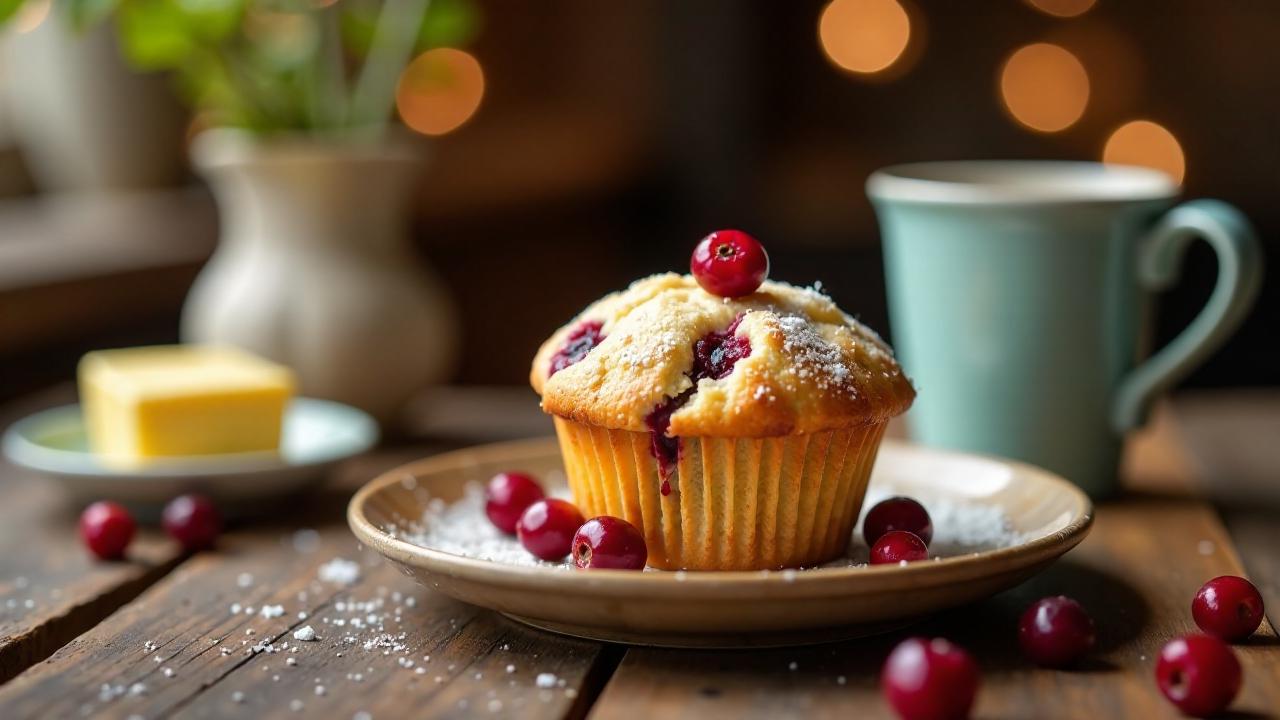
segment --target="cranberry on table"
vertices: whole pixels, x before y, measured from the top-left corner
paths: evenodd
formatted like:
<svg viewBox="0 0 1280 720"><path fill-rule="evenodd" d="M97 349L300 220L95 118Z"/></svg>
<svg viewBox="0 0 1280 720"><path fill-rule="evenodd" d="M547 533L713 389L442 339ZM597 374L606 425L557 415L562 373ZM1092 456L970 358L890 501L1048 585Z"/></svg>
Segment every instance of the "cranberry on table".
<svg viewBox="0 0 1280 720"><path fill-rule="evenodd" d="M514 534L521 515L531 504L544 498L544 492L535 479L527 474L516 472L503 472L494 476L486 486L486 495L485 512L491 522L500 530L509 534Z"/></svg>
<svg viewBox="0 0 1280 720"><path fill-rule="evenodd" d="M928 559L928 552L926 544L916 534L903 530L894 530L882 535L870 549L870 564L894 564Z"/></svg>
<svg viewBox="0 0 1280 720"><path fill-rule="evenodd" d="M521 543L530 553L543 560L550 561L561 560L570 553L574 537L577 531L584 523L584 518L578 509L572 504L563 500L551 498L536 501L527 507L517 523L517 535Z"/></svg>
<svg viewBox="0 0 1280 720"><path fill-rule="evenodd" d="M642 570L647 562L647 546L643 535L637 527L623 519L611 516L601 516L587 521L577 531L573 539L572 553L575 566L581 569L609 569Z"/></svg>
<svg viewBox="0 0 1280 720"><path fill-rule="evenodd" d="M748 295L756 291L768 276L770 264L767 252L755 238L739 230L718 230L703 238L695 248L691 258L690 271L700 286L709 293L722 297L735 298Z"/></svg>
<svg viewBox="0 0 1280 720"><path fill-rule="evenodd" d="M1019 643L1025 656L1039 665L1047 667L1064 667L1072 664L1094 647L1096 640L1095 627L1092 619L1080 603L1065 596L1045 597L1030 605L1020 618L1018 634Z"/></svg>
<svg viewBox="0 0 1280 720"><path fill-rule="evenodd" d="M126 508L116 503L108 501L99 501L90 505L82 512L79 522L79 529L82 540L88 549L100 559L109 560L122 558L136 531L136 523Z"/></svg>
<svg viewBox="0 0 1280 720"><path fill-rule="evenodd" d="M926 509L916 500L903 496L894 496L877 503L867 514L863 523L863 536L868 546L873 546L879 538L889 531L904 530L915 534L927 545L931 542L933 535L932 521Z"/></svg>
<svg viewBox="0 0 1280 720"><path fill-rule="evenodd" d="M195 494L186 494L173 499L165 506L162 516L162 523L166 532L175 539L189 552L211 548L222 529L222 518L215 504L207 497Z"/></svg>
<svg viewBox="0 0 1280 720"><path fill-rule="evenodd" d="M1204 632L1228 641L1245 639L1259 627L1264 615L1263 598L1255 586L1246 579L1235 576L1220 576L1205 583L1196 594L1192 604L1192 612L1195 622Z"/></svg>
<svg viewBox="0 0 1280 720"><path fill-rule="evenodd" d="M904 720L961 720L969 716L980 685L980 675L977 665L967 652L944 639L909 638L900 643L890 654L882 670L880 681L882 694L898 716Z"/></svg>
<svg viewBox="0 0 1280 720"><path fill-rule="evenodd" d="M1220 639L1209 635L1191 634L1171 640L1161 650L1156 667L1156 677L1159 688L1168 700L1186 715L1202 717L1218 714L1227 708L1238 694L1242 680L1242 669L1231 648Z"/></svg>

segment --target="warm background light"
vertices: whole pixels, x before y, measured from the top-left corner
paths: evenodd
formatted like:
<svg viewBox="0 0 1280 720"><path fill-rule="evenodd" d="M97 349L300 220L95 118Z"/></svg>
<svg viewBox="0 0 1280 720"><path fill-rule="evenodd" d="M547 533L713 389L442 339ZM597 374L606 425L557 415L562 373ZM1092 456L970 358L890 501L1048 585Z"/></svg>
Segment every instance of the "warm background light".
<svg viewBox="0 0 1280 720"><path fill-rule="evenodd" d="M911 26L907 12L897 0L833 0L821 13L818 30L821 47L829 59L840 68L855 73L870 74L882 71L894 64L903 54L910 40Z"/></svg>
<svg viewBox="0 0 1280 720"><path fill-rule="evenodd" d="M1004 106L1017 121L1032 129L1043 132L1054 132L1063 130L1075 123L1083 114L1088 102L1090 91L1089 78L1081 62L1069 51L1059 46L1047 43L1035 43L1021 48L1013 53L1004 64L1000 77L1000 93Z"/></svg>
<svg viewBox="0 0 1280 720"><path fill-rule="evenodd" d="M416 131L429 135L442 135L456 129L468 120L479 107L484 91L484 77L478 60L467 52L451 48L436 48L422 53L404 70L397 87L396 100L397 108L406 125Z"/></svg>
<svg viewBox="0 0 1280 720"><path fill-rule="evenodd" d="M52 0L35 0L21 7L13 20L13 29L19 33L28 33L39 27L49 14L52 4Z"/></svg>
<svg viewBox="0 0 1280 720"><path fill-rule="evenodd" d="M1103 161L1109 163L1146 166L1160 170L1172 176L1176 182L1181 183L1185 175L1185 157L1180 143L1170 131L1157 123L1146 120L1136 120L1124 124L1111 133L1105 144L1102 156Z"/></svg>
<svg viewBox="0 0 1280 720"><path fill-rule="evenodd" d="M1073 17L1083 14L1095 5L1096 0L1026 0L1029 4L1047 14L1059 17Z"/></svg>

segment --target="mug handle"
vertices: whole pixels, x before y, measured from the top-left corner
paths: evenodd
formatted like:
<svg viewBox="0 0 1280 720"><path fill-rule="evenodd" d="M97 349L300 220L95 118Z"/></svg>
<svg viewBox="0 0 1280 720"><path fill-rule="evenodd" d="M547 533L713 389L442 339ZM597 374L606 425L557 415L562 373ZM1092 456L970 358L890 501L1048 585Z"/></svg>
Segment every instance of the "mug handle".
<svg viewBox="0 0 1280 720"><path fill-rule="evenodd" d="M1263 274L1261 250L1254 230L1241 212L1222 201L1203 199L1183 203L1166 213L1140 244L1137 261L1138 283L1145 289L1154 291L1169 288L1178 278L1186 248L1197 238L1206 239L1216 253L1219 267L1217 281L1207 304L1187 327L1167 345L1126 375L1119 385L1112 412L1112 427L1118 434L1144 425L1153 398L1186 375L1222 345L1243 320L1258 294Z"/></svg>

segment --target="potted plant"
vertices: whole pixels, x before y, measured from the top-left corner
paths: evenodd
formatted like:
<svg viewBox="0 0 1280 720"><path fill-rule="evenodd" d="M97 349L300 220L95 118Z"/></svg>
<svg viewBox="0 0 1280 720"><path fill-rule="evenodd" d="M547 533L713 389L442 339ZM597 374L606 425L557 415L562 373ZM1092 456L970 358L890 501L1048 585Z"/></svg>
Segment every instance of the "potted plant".
<svg viewBox="0 0 1280 720"><path fill-rule="evenodd" d="M184 341L235 344L294 367L304 394L349 402L386 421L415 390L448 374L457 344L452 306L437 277L414 258L408 239L409 204L424 155L420 139L395 121L397 92L411 92L402 75L413 60L417 75L448 84L457 67L431 53L467 43L476 29L476 10L467 0L59 0L80 26L113 21L124 58L140 71L168 71L194 111L193 165L211 184L223 222L219 247L194 284L184 307L181 332Z"/></svg>

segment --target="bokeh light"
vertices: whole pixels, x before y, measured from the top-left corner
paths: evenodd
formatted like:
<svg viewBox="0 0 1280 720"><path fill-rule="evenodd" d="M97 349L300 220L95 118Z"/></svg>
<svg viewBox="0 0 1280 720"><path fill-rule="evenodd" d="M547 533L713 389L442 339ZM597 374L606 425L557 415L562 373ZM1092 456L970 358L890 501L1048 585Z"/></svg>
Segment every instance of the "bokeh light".
<svg viewBox="0 0 1280 720"><path fill-rule="evenodd" d="M1000 94L1005 107L1013 118L1027 127L1042 132L1057 132L1070 127L1083 115L1090 95L1089 77L1083 65L1075 55L1060 46L1048 43L1036 43L1019 48L1005 62L1000 75Z"/></svg>
<svg viewBox="0 0 1280 720"><path fill-rule="evenodd" d="M1095 5L1096 0L1026 0L1030 5L1047 14L1062 18L1073 17L1083 14Z"/></svg>
<svg viewBox="0 0 1280 720"><path fill-rule="evenodd" d="M820 14L818 30L820 45L831 62L846 71L862 74L874 74L889 68L903 55L911 38L911 23L905 8L896 0L832 0Z"/></svg>
<svg viewBox="0 0 1280 720"><path fill-rule="evenodd" d="M1176 182L1181 183L1185 175L1185 156L1181 145L1173 133L1158 123L1147 120L1135 120L1123 124L1111 133L1105 144L1102 155L1103 162L1110 163L1151 167L1169 174Z"/></svg>
<svg viewBox="0 0 1280 720"><path fill-rule="evenodd" d="M52 0L34 0L23 5L13 19L13 29L18 33L23 34L31 32L41 25L48 16L52 5Z"/></svg>
<svg viewBox="0 0 1280 720"><path fill-rule="evenodd" d="M461 126L477 111L484 93L484 77L478 60L469 53L453 48L436 48L420 54L404 71L397 86L396 99L397 108L404 122L413 130L428 135L443 135Z"/></svg>

